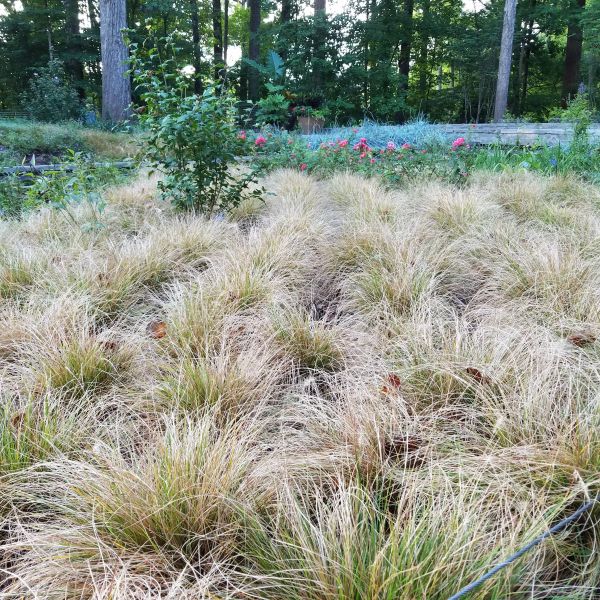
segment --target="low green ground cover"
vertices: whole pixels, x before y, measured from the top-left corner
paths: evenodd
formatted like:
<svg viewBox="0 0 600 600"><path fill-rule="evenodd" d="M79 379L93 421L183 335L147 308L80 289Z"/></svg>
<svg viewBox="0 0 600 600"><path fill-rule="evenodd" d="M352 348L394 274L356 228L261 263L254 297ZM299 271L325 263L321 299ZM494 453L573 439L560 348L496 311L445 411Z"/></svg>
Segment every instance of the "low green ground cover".
<svg viewBox="0 0 600 600"><path fill-rule="evenodd" d="M134 136L126 133L115 133L101 129L87 128L75 122L53 124L22 120L0 120L0 166L9 166L19 164L24 161L29 162L34 154L38 164L45 162L57 162L70 150L87 152L101 159L117 160L133 156L137 151Z"/></svg>

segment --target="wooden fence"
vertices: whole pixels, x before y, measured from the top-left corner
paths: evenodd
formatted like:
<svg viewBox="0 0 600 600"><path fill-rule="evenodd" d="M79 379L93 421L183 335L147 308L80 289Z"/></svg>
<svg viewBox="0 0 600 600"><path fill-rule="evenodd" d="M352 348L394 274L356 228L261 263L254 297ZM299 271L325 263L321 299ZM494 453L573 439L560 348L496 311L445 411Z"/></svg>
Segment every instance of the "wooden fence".
<svg viewBox="0 0 600 600"><path fill-rule="evenodd" d="M76 170L78 167L72 164L52 164L48 165L22 165L11 167L0 168L0 177L13 175L17 175L21 177L29 177L32 175L40 175L47 172L70 172ZM104 163L100 162L90 163L85 163L83 168L106 168L129 169L136 167L138 163L131 161L119 161L121 162Z"/></svg>
<svg viewBox="0 0 600 600"><path fill-rule="evenodd" d="M484 144L499 143L529 145L540 143L548 145L567 144L573 140L574 125L565 123L492 123L490 124L439 124L439 128L451 137L464 137L468 142ZM600 124L591 124L588 131L590 141L594 143L600 143Z"/></svg>
<svg viewBox="0 0 600 600"><path fill-rule="evenodd" d="M0 110L0 120L5 119L30 119L30 117L25 111L19 110Z"/></svg>

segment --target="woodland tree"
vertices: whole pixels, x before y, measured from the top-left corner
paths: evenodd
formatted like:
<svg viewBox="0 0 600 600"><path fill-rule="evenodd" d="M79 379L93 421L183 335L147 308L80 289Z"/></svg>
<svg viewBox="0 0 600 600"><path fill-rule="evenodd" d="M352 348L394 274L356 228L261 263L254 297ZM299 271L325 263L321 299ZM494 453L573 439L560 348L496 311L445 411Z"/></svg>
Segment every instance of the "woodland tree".
<svg viewBox="0 0 600 600"><path fill-rule="evenodd" d="M516 10L517 0L505 0L503 23L498 72L497 78L496 93L494 112L494 121L499 122L503 120L508 101L509 79L510 78Z"/></svg>
<svg viewBox="0 0 600 600"><path fill-rule="evenodd" d="M131 100L131 91L129 78L127 74L128 66L128 51L123 38L123 32L127 25L125 0L100 0L100 25L102 72L102 115L105 120L117 122L128 117Z"/></svg>

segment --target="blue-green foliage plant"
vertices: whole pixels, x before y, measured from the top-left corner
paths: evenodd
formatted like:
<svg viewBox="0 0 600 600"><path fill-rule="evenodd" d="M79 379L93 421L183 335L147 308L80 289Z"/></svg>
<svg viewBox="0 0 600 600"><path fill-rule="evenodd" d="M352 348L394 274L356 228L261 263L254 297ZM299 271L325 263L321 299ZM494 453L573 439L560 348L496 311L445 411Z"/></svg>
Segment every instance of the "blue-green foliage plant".
<svg viewBox="0 0 600 600"><path fill-rule="evenodd" d="M391 140L397 147L406 143L423 148L446 147L451 138L438 127L420 118L402 125L381 124L367 119L360 125L353 127L341 127L327 129L315 134L304 136L306 142L310 144L312 148L318 148L321 144L339 140L347 139L351 142L364 138L368 140L371 147L379 149L384 149Z"/></svg>

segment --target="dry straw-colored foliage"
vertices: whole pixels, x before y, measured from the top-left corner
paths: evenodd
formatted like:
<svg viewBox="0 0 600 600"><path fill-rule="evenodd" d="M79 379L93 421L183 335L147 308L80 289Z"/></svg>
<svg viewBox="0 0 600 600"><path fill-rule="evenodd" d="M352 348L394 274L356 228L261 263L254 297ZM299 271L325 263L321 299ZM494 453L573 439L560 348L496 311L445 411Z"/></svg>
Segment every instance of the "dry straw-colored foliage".
<svg viewBox="0 0 600 600"><path fill-rule="evenodd" d="M373 181L342 174L323 182L286 170L268 178L266 203L241 206L230 219L208 221L201 217L177 215L155 198L155 182L146 178L109 192L104 229L78 230L59 213L43 211L19 223L3 223L0 234L0 359L2 367L0 421L0 598L101 599L261 598L276 600L443 600L598 491L600 480L600 191L577 180L519 175L487 175L461 189L429 182L389 192ZM469 597L482 599L530 598L597 599L600 576L597 509L568 530L541 544Z"/></svg>

